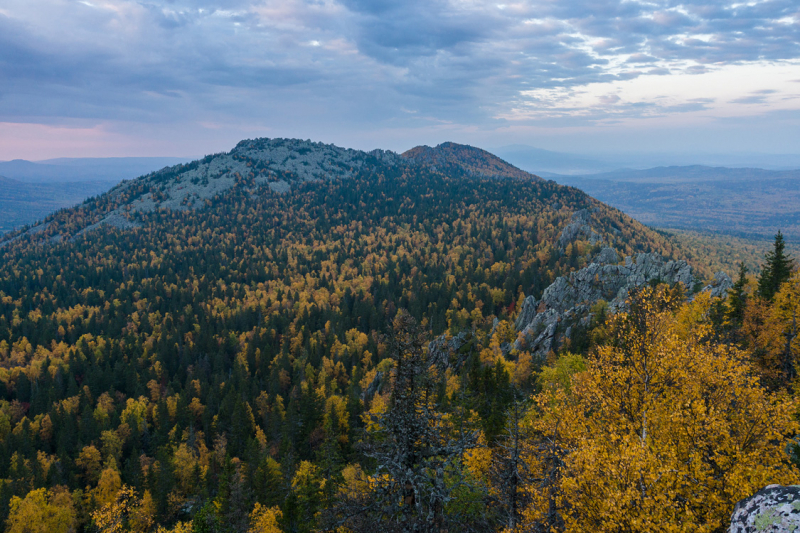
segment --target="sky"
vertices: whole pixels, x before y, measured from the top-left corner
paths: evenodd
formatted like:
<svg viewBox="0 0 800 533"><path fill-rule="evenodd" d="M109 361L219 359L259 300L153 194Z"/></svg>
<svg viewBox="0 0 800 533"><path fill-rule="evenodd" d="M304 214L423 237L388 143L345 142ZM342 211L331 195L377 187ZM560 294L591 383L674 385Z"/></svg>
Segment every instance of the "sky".
<svg viewBox="0 0 800 533"><path fill-rule="evenodd" d="M62 157L195 156L229 150L241 139L259 137L296 137L362 149L382 148L402 151L417 145L455 141L488 148L516 144L569 152L800 153L800 3L796 0L735 1L533 0L516 2L468 0L141 0L3 0L0 4L0 160Z"/></svg>

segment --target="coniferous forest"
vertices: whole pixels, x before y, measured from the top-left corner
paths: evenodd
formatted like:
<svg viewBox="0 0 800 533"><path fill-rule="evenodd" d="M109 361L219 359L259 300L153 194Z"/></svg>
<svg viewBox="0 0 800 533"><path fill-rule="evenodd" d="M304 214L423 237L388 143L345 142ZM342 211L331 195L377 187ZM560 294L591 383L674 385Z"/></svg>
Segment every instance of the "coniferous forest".
<svg viewBox="0 0 800 533"><path fill-rule="evenodd" d="M124 207L143 195L170 197L164 183L197 166L168 168L118 194L105 195L50 216L43 232L17 232L0 247L0 516L7 532L83 532L538 531L725 531L734 504L768 484L798 482L797 315L800 310L800 278L779 234L759 274L740 268L732 288L721 297L656 280L630 292L625 306L613 312L601 301L592 303L592 316L542 359L529 352L514 324L528 295L538 297L558 278L587 266L604 245L624 255L655 252L673 260L685 257L674 242L577 190L520 173L503 178L451 159L426 164L416 151L410 164L388 165L373 157L346 179L298 181L289 172L258 182L267 169L256 160L241 160L252 172L236 172L234 187L185 208L138 210ZM563 243L562 232L580 209L590 213L594 232ZM122 207L131 224L82 230ZM289 193L270 188L279 178L293 184Z"/></svg>

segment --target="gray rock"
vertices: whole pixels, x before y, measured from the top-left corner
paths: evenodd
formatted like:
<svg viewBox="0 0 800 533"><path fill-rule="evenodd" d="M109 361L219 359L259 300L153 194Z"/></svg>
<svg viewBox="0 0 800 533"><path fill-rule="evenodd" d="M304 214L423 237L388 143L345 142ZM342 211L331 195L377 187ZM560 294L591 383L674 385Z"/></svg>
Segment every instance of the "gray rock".
<svg viewBox="0 0 800 533"><path fill-rule="evenodd" d="M515 327L517 331L522 330L527 325L531 323L536 314L538 303L535 297L529 296L524 299L522 308L515 322Z"/></svg>
<svg viewBox="0 0 800 533"><path fill-rule="evenodd" d="M381 371L378 371L372 381L364 391L362 392L361 397L362 400L369 401L375 394L380 393L384 385L385 379L385 373Z"/></svg>
<svg viewBox="0 0 800 533"><path fill-rule="evenodd" d="M601 236L591 226L591 212L587 209L581 209L572 214L570 223L563 229L558 241L558 246L561 250L565 249L568 244L575 241L579 238L587 240L593 245L600 243L602 240Z"/></svg>
<svg viewBox="0 0 800 533"><path fill-rule="evenodd" d="M619 262L620 258L617 252L613 248L605 247L601 249L601 250L591 262L603 265L601 264L615 264Z"/></svg>
<svg viewBox="0 0 800 533"><path fill-rule="evenodd" d="M724 298L727 296L727 292L733 287L733 281L725 272L721 272L714 273L714 277L710 284L703 288L701 292L710 292L712 297L719 298Z"/></svg>
<svg viewBox="0 0 800 533"><path fill-rule="evenodd" d="M682 283L688 291L696 282L689 264L684 261L665 261L656 253L640 253L634 258L626 257L625 264L602 264L595 262L580 270L558 278L544 290L541 301L537 302L532 296L527 297L514 326L523 333L513 346L517 349L527 348L542 362L551 349L557 349L564 336L558 331L566 331L576 324L587 326L590 320L589 315L591 306L599 300L609 301L609 311L614 312L623 309L630 290L654 281L670 284Z"/></svg>
<svg viewBox="0 0 800 533"><path fill-rule="evenodd" d="M283 194L287 193L291 191L291 187L289 183L283 180L280 180L276 182L269 182L268 185L270 189L274 192L278 194Z"/></svg>
<svg viewBox="0 0 800 533"><path fill-rule="evenodd" d="M732 514L729 533L789 533L800 531L800 486L790 486L770 485L761 490L756 494L737 503Z"/></svg>
<svg viewBox="0 0 800 533"><path fill-rule="evenodd" d="M428 362L443 372L448 368L459 370L469 355L467 351L462 349L473 340L473 335L471 331L462 331L456 335L451 337L447 334L443 334L431 341L428 346Z"/></svg>

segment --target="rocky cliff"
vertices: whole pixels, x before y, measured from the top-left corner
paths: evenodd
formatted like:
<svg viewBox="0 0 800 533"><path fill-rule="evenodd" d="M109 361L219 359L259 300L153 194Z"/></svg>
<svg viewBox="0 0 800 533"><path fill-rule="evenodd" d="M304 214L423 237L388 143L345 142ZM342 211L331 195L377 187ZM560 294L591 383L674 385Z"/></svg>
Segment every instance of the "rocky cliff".
<svg viewBox="0 0 800 533"><path fill-rule="evenodd" d="M513 348L529 350L541 363L551 350L557 350L565 338L569 337L575 327L587 327L592 319L591 307L600 300L608 302L608 310L613 313L623 308L630 289L654 282L671 284L682 283L688 293L692 293L697 282L687 261L668 261L654 253L642 253L619 262L619 256L613 249L604 248L587 267L559 278L545 289L540 300L532 296L527 297L515 323L519 336ZM717 273L715 282L703 289L711 292L713 296L723 296L733 283L725 273Z"/></svg>

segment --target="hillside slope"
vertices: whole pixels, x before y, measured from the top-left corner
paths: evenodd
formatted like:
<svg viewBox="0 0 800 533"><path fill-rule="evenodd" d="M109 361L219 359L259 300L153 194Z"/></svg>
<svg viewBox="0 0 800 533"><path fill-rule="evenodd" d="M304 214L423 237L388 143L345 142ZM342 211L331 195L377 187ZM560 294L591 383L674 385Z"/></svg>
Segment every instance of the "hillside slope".
<svg viewBox="0 0 800 533"><path fill-rule="evenodd" d="M461 391L448 402L468 408L489 443L501 432L514 391L533 391L535 370L543 363L523 348L510 350L516 335L512 324L526 302L537 301L556 279L589 266L599 253L607 258L654 251L673 258L680 254L667 239L578 190L510 169L477 149L450 144L414 150L404 156L381 151L367 153L304 141L261 139L241 142L231 151L131 180L80 206L55 213L29 231L9 235L0 251L0 481L0 518L6 518L11 496L22 497L34 488L64 486L82 503L83 528L110 488L125 483L151 498L152 516L158 525L214 516L231 531L247 531L242 524L255 503L281 507L285 530L310 530L321 502L306 507L295 479L336 465L371 465L359 444L365 437L365 411L384 402L392 345L384 335L399 309L405 308L440 345L454 346L447 335L458 335L457 348L444 350L440 396Z"/></svg>

